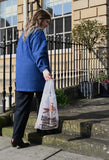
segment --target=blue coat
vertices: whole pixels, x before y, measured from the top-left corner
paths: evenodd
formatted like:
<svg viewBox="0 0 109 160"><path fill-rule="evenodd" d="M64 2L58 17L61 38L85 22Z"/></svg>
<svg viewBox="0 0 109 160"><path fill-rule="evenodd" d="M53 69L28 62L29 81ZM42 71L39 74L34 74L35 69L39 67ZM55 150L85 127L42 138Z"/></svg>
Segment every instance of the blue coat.
<svg viewBox="0 0 109 160"><path fill-rule="evenodd" d="M45 80L42 73L44 69L48 69L49 71L49 65L48 54L47 43L43 30L37 30L37 31L30 33L28 37L23 41L23 32L19 39L17 47L16 62L16 90L19 91L35 92L36 91L43 91Z"/></svg>

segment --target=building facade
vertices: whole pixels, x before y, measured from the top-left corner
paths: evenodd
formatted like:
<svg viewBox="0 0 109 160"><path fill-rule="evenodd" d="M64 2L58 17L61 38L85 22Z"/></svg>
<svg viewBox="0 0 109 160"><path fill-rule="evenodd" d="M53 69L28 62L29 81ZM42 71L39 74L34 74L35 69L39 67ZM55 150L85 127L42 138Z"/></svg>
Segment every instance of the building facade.
<svg viewBox="0 0 109 160"><path fill-rule="evenodd" d="M16 39L16 32L18 28L18 35L20 36L25 26L27 19L31 17L38 8L37 2L39 2L40 6L45 9L46 9L51 13L52 19L52 20L48 28L46 29L45 34L51 36L55 36L56 34L61 35L62 39L65 40L65 37L69 36L71 33L72 29L74 25L79 23L83 19L89 19L91 20L96 19L104 25L105 25L109 26L108 22L109 14L109 4L108 0L56 0L39 0L41 1L33 0L0 0L0 43L3 43L3 35L5 35L6 39L6 44L8 44L10 39L10 31L12 34L12 41L14 42ZM12 63L12 91L14 95L15 89L15 74L16 70L15 66L16 62L16 44L13 44ZM6 53L6 93L9 93L9 86L8 88L9 80L9 50L7 46ZM3 78L3 56L2 49L0 49L0 91L2 94ZM101 67L109 68L108 67L108 53L106 53L105 59L106 65Z"/></svg>

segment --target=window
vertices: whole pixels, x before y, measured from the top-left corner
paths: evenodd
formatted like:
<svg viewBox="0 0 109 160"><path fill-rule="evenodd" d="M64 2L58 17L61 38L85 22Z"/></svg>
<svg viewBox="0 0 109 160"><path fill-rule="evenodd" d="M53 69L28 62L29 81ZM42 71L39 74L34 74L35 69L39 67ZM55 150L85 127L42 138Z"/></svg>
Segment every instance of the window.
<svg viewBox="0 0 109 160"><path fill-rule="evenodd" d="M0 2L0 44L4 43L3 42L3 38L5 34L6 40L6 44L8 44L10 40L10 36L12 33L12 41L14 42L16 39L17 23L17 0L10 0L4 1L5 0L1 1ZM13 53L11 54L15 54L16 43L13 43ZM6 50L6 54L9 54L9 49L7 46ZM0 55L4 54L2 53L2 49L0 49Z"/></svg>
<svg viewBox="0 0 109 160"><path fill-rule="evenodd" d="M43 0L43 4L44 8L48 10L51 14L52 18L52 20L50 24L46 30L47 37L48 36L53 36L57 35L57 34L62 36L64 41L66 35L68 38L68 34L70 37L71 31L71 7L72 5L71 0Z"/></svg>

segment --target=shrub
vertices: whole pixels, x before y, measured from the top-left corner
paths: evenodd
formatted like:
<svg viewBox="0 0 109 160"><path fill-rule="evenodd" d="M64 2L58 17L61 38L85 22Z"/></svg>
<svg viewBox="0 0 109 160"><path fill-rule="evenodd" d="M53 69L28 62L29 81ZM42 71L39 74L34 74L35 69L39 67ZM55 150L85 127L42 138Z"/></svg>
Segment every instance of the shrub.
<svg viewBox="0 0 109 160"><path fill-rule="evenodd" d="M104 79L108 79L108 75L107 75L103 72L101 72L97 77L97 81L101 83L104 82Z"/></svg>
<svg viewBox="0 0 109 160"><path fill-rule="evenodd" d="M56 89L55 94L56 92L57 104L59 106L66 106L64 105L68 104L68 98L65 94L63 89Z"/></svg>
<svg viewBox="0 0 109 160"><path fill-rule="evenodd" d="M77 43L81 43L85 45L89 50L92 50L95 44L99 46L101 43L102 45L102 41L103 43L107 37L107 30L106 26L104 26L96 20L82 20L80 24L76 24L73 29L72 32L72 39Z"/></svg>

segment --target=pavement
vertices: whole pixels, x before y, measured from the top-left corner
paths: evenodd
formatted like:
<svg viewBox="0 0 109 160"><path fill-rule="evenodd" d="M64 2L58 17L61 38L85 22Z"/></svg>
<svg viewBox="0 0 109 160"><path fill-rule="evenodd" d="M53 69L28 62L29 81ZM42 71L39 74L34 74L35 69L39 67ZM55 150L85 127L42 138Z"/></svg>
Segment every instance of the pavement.
<svg viewBox="0 0 109 160"><path fill-rule="evenodd" d="M87 99L74 99L72 103L73 104L69 104L63 107L60 107L59 112L59 116L63 118L61 119L87 119L92 120L96 119L97 121L97 119L102 121L103 120L107 120L107 123L109 123L109 97L99 97L101 98Z"/></svg>
<svg viewBox="0 0 109 160"><path fill-rule="evenodd" d="M13 148L10 143L10 138L6 137L0 136L0 160L104 160L100 158L89 157L91 156L81 155L64 151L58 148L54 148L41 145L36 145L30 144L30 146L26 148L21 149L15 148L17 147Z"/></svg>

